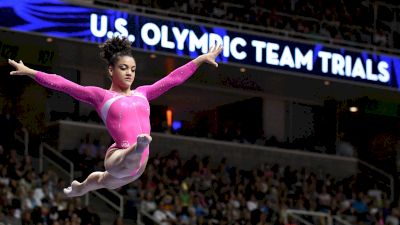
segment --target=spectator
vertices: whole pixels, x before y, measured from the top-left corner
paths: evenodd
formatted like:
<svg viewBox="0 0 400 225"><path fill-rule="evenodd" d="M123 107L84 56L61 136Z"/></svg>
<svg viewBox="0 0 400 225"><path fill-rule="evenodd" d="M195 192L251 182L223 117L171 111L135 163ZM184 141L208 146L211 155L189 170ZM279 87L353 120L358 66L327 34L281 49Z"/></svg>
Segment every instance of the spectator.
<svg viewBox="0 0 400 225"><path fill-rule="evenodd" d="M328 2L319 0L313 0L309 1L301 0L297 0L261 1L254 1L243 2L231 0L226 2L221 3L213 1L190 1L188 5L180 0L176 0L166 3L160 0L156 0L149 3L145 3L129 1L132 4L161 9L170 10L191 15L204 16L210 16L222 20L245 23L288 31L289 35L309 34L316 35L332 40L343 40L352 41L358 44L362 42L366 44L374 44L384 47L391 47L394 45L388 42L388 34L379 29L375 33L372 26L373 22L378 23L384 23L379 16L374 16L374 7L387 7L382 5L376 6L374 1L369 1L365 4L352 4L349 2L341 0L333 0ZM367 36L362 39L357 31L360 27ZM368 34L373 34L374 39L367 38ZM394 14L396 11L389 7ZM320 29L316 27L321 27L320 32L315 32ZM313 36L308 37L313 40ZM291 32L295 29L296 33Z"/></svg>
<svg viewBox="0 0 400 225"><path fill-rule="evenodd" d="M354 148L351 144L347 139L344 133L343 132L339 134L338 139L336 143L336 155L349 157L353 157L354 155Z"/></svg>
<svg viewBox="0 0 400 225"><path fill-rule="evenodd" d="M140 209L144 211L145 212L152 214L157 208L157 205L154 199L153 194L151 191L148 191L144 193L145 197L144 195L143 199L140 204Z"/></svg>
<svg viewBox="0 0 400 225"><path fill-rule="evenodd" d="M171 225L177 222L177 220L176 216L171 210L168 205L168 204L163 201L161 201L157 210L155 211L153 215L155 220L161 224L162 225Z"/></svg>
<svg viewBox="0 0 400 225"><path fill-rule="evenodd" d="M98 153L98 151L97 147L94 143L97 141L95 140L91 140L90 134L87 134L84 141L82 139L81 144L79 147L79 154L85 158L89 159L96 158Z"/></svg>
<svg viewBox="0 0 400 225"><path fill-rule="evenodd" d="M384 29L379 28L375 34L374 35L374 44L380 46L384 47L388 47L389 42L388 39L388 35L382 30Z"/></svg>

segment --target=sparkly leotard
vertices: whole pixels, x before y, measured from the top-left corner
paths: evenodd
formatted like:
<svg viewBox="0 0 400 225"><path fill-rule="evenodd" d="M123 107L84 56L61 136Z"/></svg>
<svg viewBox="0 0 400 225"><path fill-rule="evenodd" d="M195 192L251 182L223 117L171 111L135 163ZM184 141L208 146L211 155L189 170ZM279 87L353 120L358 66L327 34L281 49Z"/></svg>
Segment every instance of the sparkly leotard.
<svg viewBox="0 0 400 225"><path fill-rule="evenodd" d="M92 86L82 86L72 82L58 75L39 72L36 73L35 80L40 84L46 87L67 93L78 100L91 104L96 110L103 120L111 136L115 142L115 147L123 149L132 146L136 141L138 134L150 134L150 110L149 101L156 98L173 87L181 84L189 78L194 73L197 68L195 63L192 61L172 71L172 72L165 77L151 85L141 86L132 91L130 96L122 95L112 91ZM148 147L143 153L141 161L146 160L149 154Z"/></svg>

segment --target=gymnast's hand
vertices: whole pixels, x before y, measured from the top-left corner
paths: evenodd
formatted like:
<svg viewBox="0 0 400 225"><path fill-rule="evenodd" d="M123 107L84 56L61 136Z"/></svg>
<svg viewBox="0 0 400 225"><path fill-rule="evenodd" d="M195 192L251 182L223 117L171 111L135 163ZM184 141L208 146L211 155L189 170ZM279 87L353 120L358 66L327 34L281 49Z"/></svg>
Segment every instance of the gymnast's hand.
<svg viewBox="0 0 400 225"><path fill-rule="evenodd" d="M36 73L38 71L33 70L26 66L24 64L21 59L19 62L17 62L13 60L9 59L8 61L10 65L14 67L17 70L10 72L10 75L26 75L31 76L33 77Z"/></svg>
<svg viewBox="0 0 400 225"><path fill-rule="evenodd" d="M212 46L209 50L209 52L198 57L193 61L198 65L199 65L204 62L208 63L215 66L216 67L218 67L218 65L215 60L217 56L221 53L222 49L223 49L221 45L217 45L219 46Z"/></svg>

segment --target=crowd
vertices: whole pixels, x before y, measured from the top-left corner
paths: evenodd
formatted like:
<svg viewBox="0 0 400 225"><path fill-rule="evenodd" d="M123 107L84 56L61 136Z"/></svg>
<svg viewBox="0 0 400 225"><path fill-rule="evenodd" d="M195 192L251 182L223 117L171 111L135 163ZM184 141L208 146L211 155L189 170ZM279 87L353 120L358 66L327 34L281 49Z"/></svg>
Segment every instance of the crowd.
<svg viewBox="0 0 400 225"><path fill-rule="evenodd" d="M283 209L295 209L328 212L332 215L338 215L354 224L399 224L400 208L397 202L391 202L385 193L377 189L361 176L354 176L341 180L337 180L328 174L321 176L305 169L294 169L277 165L265 165L251 171L245 171L235 167L231 167L223 158L217 167L210 167L209 156L202 159L195 156L186 161L182 161L175 150L165 157L156 157L151 159L145 172L136 184L125 187L125 193L134 193L139 195L140 209L146 211L162 224L283 224ZM314 224L319 224L316 217L305 218ZM130 195L133 199L138 197Z"/></svg>
<svg viewBox="0 0 400 225"><path fill-rule="evenodd" d="M283 209L298 209L327 212L333 215L338 215L354 224L399 224L400 208L397 202L390 202L387 193L377 188L361 174L341 180L337 180L328 174L324 175L314 173L305 169L294 169L277 165L265 165L250 171L230 166L224 158L217 166L211 166L209 156L202 159L195 156L186 161L182 160L176 150L163 157L157 155L150 159L146 171L139 180L117 190L126 197L126 216L136 215L137 210L145 211L162 224L283 224ZM18 158L16 149L6 149L0 147L0 201L0 223L9 224L99 224L99 216L84 206L79 198L67 199L63 196L62 190L67 184L50 169L39 174L33 169L31 157ZM104 170L103 163L105 148L87 136L75 154L82 161L77 161L83 170L90 172L94 170ZM311 223L319 223L317 217L306 217ZM149 218L143 217L145 224L150 224Z"/></svg>
<svg viewBox="0 0 400 225"><path fill-rule="evenodd" d="M289 35L304 34L309 34L309 37L321 37L330 38L332 42L345 40L355 43L373 44L374 45L388 48L393 47L399 48L398 43L392 43L396 40L393 35L392 31L393 27L391 23L393 17L396 13L395 9L381 5L379 10L375 11L374 6L375 1L364 1L352 2L341 0L331 0L327 1L319 0L279 0L275 1L257 0L244 1L234 0L225 1L207 0L194 0L188 1L176 0L172 1L150 0L119 0L119 2L160 9L228 21L274 28L289 32ZM390 17L387 22L386 17ZM381 10L383 7L386 11Z"/></svg>
<svg viewBox="0 0 400 225"><path fill-rule="evenodd" d="M391 202L386 193L378 189L361 174L340 180L336 179L329 174L321 175L305 169L296 169L274 165L265 165L250 171L230 166L224 158L217 166L211 166L209 156L202 159L195 156L184 162L175 150L168 155L164 157L157 156L151 159L145 172L139 180L127 186L123 187L121 191L132 201L138 203L138 207L149 214L162 225L175 224L236 224L256 225L269 224L284 224L283 215L283 209L296 209L326 212L332 215L337 215L353 224L399 224L400 208L398 202ZM304 218L314 224L321 224L318 217L309 217ZM145 216L145 224L151 224Z"/></svg>
<svg viewBox="0 0 400 225"><path fill-rule="evenodd" d="M144 175L137 181L118 189L126 198L125 215L132 217L139 210L143 210L164 225L173 224L283 224L283 210L288 208L327 212L333 215L338 215L354 224L399 224L400 208L397 202L391 202L387 193L378 189L361 174L341 180L337 180L328 174L324 175L314 173L305 169L296 169L275 165L265 165L250 171L230 166L224 158L217 166L211 166L209 158L198 159L197 155L186 161L182 160L177 152L174 151L164 157L158 155L150 159ZM0 206L0 222L14 224L99 224L99 216L83 206L79 198L66 200L61 192L67 184L51 170L39 174L33 169L31 157L27 156L22 159L18 158L16 150L11 148L0 148L0 190L2 194ZM82 177L95 170L104 170L103 163L105 151L108 143L100 143L93 138L86 136L76 151L69 151L78 169L83 171ZM313 223L318 223L315 217L305 217ZM235 136L225 140L241 142ZM146 224L151 224L147 217L142 217Z"/></svg>
<svg viewBox="0 0 400 225"><path fill-rule="evenodd" d="M125 215L135 219L138 210L145 211L163 225L174 224L252 224L284 224L283 209L296 209L326 212L332 215L337 215L353 224L399 224L400 214L398 202L390 202L388 193L378 189L366 174L360 174L340 180L336 179L328 174L317 174L306 169L295 169L278 165L264 165L251 171L247 171L229 165L226 159L222 159L218 165L211 166L209 156L202 159L196 156L186 161L182 160L176 150L165 156L157 155L150 159L146 170L139 180L123 187L118 190L126 199L126 210ZM90 142L91 138L86 138L77 150L79 153L74 160L88 173L94 169L105 170L102 166L105 146ZM319 224L317 216L305 218L315 224ZM150 220L146 217L141 217L145 224L151 224Z"/></svg>
<svg viewBox="0 0 400 225"><path fill-rule="evenodd" d="M53 171L49 170L39 173L33 168L31 156L26 156L22 157L17 155L17 150L13 148L4 148L0 144L0 224L13 225L63 225L100 224L100 217L83 205L80 198L68 199L63 194L62 189L66 186L66 182Z"/></svg>

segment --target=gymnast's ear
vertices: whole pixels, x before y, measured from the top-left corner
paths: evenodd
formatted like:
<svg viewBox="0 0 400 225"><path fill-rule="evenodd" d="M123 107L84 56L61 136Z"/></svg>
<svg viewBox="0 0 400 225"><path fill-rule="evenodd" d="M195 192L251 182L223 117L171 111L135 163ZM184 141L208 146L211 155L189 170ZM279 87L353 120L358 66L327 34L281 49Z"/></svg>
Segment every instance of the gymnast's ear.
<svg viewBox="0 0 400 225"><path fill-rule="evenodd" d="M108 68L108 72L110 77L112 77L113 70L113 66L111 65L109 65Z"/></svg>

